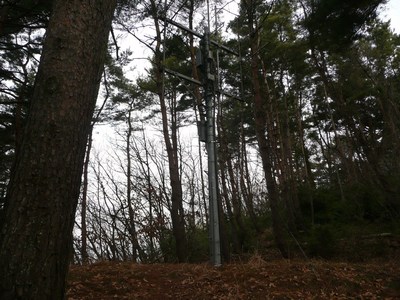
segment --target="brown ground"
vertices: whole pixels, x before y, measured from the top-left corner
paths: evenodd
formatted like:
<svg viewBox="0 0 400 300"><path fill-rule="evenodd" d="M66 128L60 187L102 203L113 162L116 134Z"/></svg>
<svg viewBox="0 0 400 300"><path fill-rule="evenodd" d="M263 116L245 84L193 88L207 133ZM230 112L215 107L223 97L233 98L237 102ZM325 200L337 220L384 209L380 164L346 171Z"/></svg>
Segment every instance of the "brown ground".
<svg viewBox="0 0 400 300"><path fill-rule="evenodd" d="M226 265L219 268L215 268L206 264L158 264L144 265L128 263L105 262L84 266L71 266L68 290L68 299L197 299L374 299L400 299L400 262L395 261L362 263L348 263L317 261L291 261L279 260L267 262L256 256L248 262Z"/></svg>

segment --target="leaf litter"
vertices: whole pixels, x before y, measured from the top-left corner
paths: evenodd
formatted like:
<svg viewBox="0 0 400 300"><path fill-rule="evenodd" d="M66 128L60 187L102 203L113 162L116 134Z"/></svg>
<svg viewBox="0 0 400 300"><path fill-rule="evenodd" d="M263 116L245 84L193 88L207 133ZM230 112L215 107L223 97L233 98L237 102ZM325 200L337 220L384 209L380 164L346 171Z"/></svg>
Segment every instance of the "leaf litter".
<svg viewBox="0 0 400 300"><path fill-rule="evenodd" d="M100 299L227 299L381 299L400 299L400 262L394 260L359 263L338 262L318 260L301 261L281 260L266 261L259 257L244 263L227 264L217 268L207 264L137 264L130 262L102 262L83 266L71 265L68 281L67 297L71 300Z"/></svg>

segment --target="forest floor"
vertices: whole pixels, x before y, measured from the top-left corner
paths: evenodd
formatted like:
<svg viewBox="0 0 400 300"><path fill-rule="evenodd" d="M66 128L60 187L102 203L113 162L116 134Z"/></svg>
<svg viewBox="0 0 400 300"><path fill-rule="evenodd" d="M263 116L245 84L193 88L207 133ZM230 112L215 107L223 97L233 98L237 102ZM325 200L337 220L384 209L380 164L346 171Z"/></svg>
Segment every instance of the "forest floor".
<svg viewBox="0 0 400 300"><path fill-rule="evenodd" d="M140 264L113 262L105 262L82 266L71 266L70 270L67 295L69 300L78 299L183 299L314 299L400 299L400 261L391 260L387 261L382 260L370 262L359 263L337 262L317 260L301 261L278 260L266 261L259 256L254 256L248 262L242 263L229 264L216 268L206 264Z"/></svg>

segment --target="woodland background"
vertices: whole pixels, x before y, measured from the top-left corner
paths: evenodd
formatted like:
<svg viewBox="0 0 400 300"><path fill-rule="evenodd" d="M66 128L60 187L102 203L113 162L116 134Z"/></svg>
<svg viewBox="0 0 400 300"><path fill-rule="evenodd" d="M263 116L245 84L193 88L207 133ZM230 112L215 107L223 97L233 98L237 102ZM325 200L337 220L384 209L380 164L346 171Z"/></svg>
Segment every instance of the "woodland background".
<svg viewBox="0 0 400 300"><path fill-rule="evenodd" d="M382 1L363 1L357 5L343 1L321 1L303 0L260 1L248 0L239 2L237 14L224 24L224 15L229 14L224 1L212 3L212 38L241 53L239 58L213 48L219 90L237 96L231 98L219 92L216 98L218 170L222 249L224 262L259 254L265 257L318 257L354 260L397 255L399 247L400 181L400 105L400 36L377 16ZM116 11L98 103L87 145L80 199L75 221L73 261L79 264L106 260L143 262L203 262L209 260L207 166L204 146L196 137L196 122L201 120L204 107L201 88L163 73L164 66L199 80L202 75L194 63L199 40L169 24L165 32L163 15L202 33L205 23L206 2L192 0L167 2L150 1L120 1ZM2 26L0 45L0 214L14 158L18 154L49 14L48 1L25 1L10 9L18 22ZM139 57L123 43L131 39L138 41L148 50L146 70L139 70L139 75L131 75ZM93 144L105 127L111 128L112 141Z"/></svg>

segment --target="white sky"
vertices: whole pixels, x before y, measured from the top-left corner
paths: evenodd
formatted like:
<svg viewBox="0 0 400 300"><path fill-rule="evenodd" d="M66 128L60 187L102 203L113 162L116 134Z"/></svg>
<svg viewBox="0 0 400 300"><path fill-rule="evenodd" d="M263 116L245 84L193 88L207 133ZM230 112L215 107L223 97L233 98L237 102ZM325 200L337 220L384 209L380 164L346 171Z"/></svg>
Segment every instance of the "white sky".
<svg viewBox="0 0 400 300"><path fill-rule="evenodd" d="M387 5L385 9L383 10L381 14L383 19L386 20L390 19L392 27L397 34L400 34L400 0L389 0Z"/></svg>

